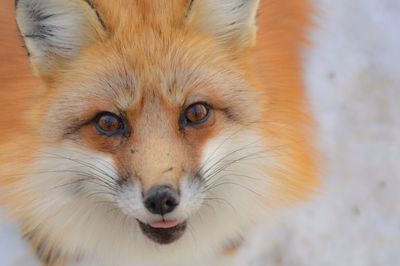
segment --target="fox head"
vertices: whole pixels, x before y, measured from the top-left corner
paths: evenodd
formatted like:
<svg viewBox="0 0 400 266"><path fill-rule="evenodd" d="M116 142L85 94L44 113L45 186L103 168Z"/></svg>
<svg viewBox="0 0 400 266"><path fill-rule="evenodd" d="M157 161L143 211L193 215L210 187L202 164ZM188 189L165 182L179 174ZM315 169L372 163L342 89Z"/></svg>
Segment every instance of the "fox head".
<svg viewBox="0 0 400 266"><path fill-rule="evenodd" d="M286 83L263 77L254 52L256 45L258 0L191 0L155 1L49 0L20 0L16 2L17 21L29 55L33 71L42 81L38 100L31 117L29 134L33 136L35 148L25 178L16 182L18 202L24 202L19 215L24 217L24 230L33 244L40 247L40 255L55 260L54 248L66 256L78 250L80 256L110 256L109 246L117 247L120 253L134 254L146 261L162 256L167 260L174 254L180 257L219 252L232 241L236 240L270 209L303 195L314 183L300 96L293 92L287 99L294 99L289 105L281 96ZM296 74L292 74L294 87L302 87Z"/></svg>

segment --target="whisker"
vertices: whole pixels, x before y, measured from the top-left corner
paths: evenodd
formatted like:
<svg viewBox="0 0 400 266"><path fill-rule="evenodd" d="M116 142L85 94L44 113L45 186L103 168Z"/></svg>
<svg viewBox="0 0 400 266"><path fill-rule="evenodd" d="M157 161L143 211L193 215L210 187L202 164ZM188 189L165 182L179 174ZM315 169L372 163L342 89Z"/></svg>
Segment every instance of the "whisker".
<svg viewBox="0 0 400 266"><path fill-rule="evenodd" d="M214 155L228 140L232 138L242 130L242 128L239 128L238 130L234 132L223 140L214 150L208 157L203 164L204 167L208 162L208 161L212 159ZM199 168L198 172L202 171L202 167Z"/></svg>
<svg viewBox="0 0 400 266"><path fill-rule="evenodd" d="M263 158L256 155L264 153L264 151L260 151L258 152L251 153L231 161L225 162L225 164L222 164L218 167L214 167L216 168L211 170L213 171L207 175L204 176L204 182L206 182L214 177L229 167L239 162L246 160L252 159L256 159Z"/></svg>
<svg viewBox="0 0 400 266"><path fill-rule="evenodd" d="M222 185L235 185L248 191L251 192L260 197L262 196L261 194L257 192L252 189L248 188L248 187L238 183L229 181L224 182L218 183L212 186L207 188L206 191L209 191L213 190L218 187Z"/></svg>
<svg viewBox="0 0 400 266"><path fill-rule="evenodd" d="M217 197L206 197L202 199L205 201L214 202L214 201L226 204L227 205L236 213L237 213L237 211L233 205L228 201L225 199Z"/></svg>
<svg viewBox="0 0 400 266"><path fill-rule="evenodd" d="M206 175L209 169L215 167L215 165L219 164L221 162L227 158L234 155L239 152L243 151L247 149L253 148L257 148L255 147L248 147L251 145L257 144L256 143L261 140L257 140L257 141L252 142L241 147L235 150L229 152L220 158L210 166L207 170L202 173L204 175Z"/></svg>
<svg viewBox="0 0 400 266"><path fill-rule="evenodd" d="M53 154L48 152L43 152L46 154L54 156L56 156L52 158L59 158L67 160L73 162L77 163L79 165L84 166L95 171L100 174L102 174L112 179L116 179L115 178L100 168L99 168L92 164L78 159L72 158L57 154Z"/></svg>

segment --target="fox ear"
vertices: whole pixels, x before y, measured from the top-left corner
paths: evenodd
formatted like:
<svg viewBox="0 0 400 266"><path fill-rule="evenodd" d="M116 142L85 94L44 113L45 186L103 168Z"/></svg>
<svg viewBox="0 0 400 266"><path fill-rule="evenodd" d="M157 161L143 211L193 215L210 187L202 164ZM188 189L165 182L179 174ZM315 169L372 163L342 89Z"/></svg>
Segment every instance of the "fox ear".
<svg viewBox="0 0 400 266"><path fill-rule="evenodd" d="M84 47L97 40L103 36L105 32L105 27L98 13L89 0L16 0L16 12L17 22L31 61L32 66L35 73L40 76L44 76L48 74L61 63L75 58Z"/></svg>
<svg viewBox="0 0 400 266"><path fill-rule="evenodd" d="M256 19L259 0L189 0L188 19L190 24L206 33L211 34L220 41L229 44L235 45L240 47L253 46L255 42L257 26Z"/></svg>

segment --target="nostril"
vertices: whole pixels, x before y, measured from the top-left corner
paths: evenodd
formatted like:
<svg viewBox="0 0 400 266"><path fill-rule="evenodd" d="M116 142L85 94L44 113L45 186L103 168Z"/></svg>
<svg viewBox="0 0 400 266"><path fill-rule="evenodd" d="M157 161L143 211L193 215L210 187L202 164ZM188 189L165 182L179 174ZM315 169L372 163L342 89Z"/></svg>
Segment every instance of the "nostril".
<svg viewBox="0 0 400 266"><path fill-rule="evenodd" d="M167 200L165 203L167 207L173 207L173 206L175 203L171 200Z"/></svg>
<svg viewBox="0 0 400 266"><path fill-rule="evenodd" d="M177 205L177 203L174 198L166 198L164 203L163 204L163 209L164 213L167 213L173 210Z"/></svg>
<svg viewBox="0 0 400 266"><path fill-rule="evenodd" d="M179 203L179 196L176 191L172 188L168 186L158 186L150 189L146 194L144 198L144 204L147 209L152 213L162 215L166 214L173 211Z"/></svg>

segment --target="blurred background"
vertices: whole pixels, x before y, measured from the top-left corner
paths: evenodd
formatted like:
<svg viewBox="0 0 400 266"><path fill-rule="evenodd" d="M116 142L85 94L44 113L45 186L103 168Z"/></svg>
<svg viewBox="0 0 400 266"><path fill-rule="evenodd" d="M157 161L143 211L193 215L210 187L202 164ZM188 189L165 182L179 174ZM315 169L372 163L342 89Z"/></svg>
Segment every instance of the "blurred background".
<svg viewBox="0 0 400 266"><path fill-rule="evenodd" d="M277 219L255 231L238 255L237 265L272 266L400 266L400 30L400 0L313 0L319 13L315 18L317 26L309 33L314 44L304 52L304 74L314 113L319 125L319 145L321 152L323 186L311 202L286 211ZM0 0L0 66L1 87L7 88L20 87L30 88L35 81L31 80L22 49L12 49L22 45L18 39L6 38L7 34L16 34L13 11L13 1ZM23 266L34 265L30 252L20 240L16 227L5 219L4 212L0 212L0 266ZM13 95L9 102L10 106L16 101ZM26 90L25 97L33 92ZM5 111L7 117L7 106L2 106ZM0 97L4 97L0 88Z"/></svg>

